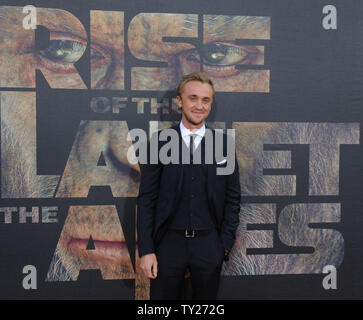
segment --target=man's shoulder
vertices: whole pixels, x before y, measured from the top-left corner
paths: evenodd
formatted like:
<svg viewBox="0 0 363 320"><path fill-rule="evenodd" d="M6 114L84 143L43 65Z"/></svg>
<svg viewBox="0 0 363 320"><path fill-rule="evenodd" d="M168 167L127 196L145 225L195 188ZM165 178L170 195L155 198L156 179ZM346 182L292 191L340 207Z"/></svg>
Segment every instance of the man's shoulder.
<svg viewBox="0 0 363 320"><path fill-rule="evenodd" d="M178 124L170 127L158 129L157 131L152 134L154 134L158 136L163 135L178 134L180 131L179 124Z"/></svg>

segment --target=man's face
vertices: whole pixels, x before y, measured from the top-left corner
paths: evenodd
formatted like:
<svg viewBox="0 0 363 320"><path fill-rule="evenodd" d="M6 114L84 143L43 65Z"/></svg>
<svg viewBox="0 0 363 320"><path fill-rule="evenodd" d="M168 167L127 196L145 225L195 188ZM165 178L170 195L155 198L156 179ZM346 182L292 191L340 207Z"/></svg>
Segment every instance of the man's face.
<svg viewBox="0 0 363 320"><path fill-rule="evenodd" d="M177 98L178 104L182 109L182 117L184 125L188 125L192 128L196 126L202 125L209 114L211 110L211 105L213 101L213 90L211 86L206 83L202 83L198 81L190 81L186 83L180 97L179 95Z"/></svg>

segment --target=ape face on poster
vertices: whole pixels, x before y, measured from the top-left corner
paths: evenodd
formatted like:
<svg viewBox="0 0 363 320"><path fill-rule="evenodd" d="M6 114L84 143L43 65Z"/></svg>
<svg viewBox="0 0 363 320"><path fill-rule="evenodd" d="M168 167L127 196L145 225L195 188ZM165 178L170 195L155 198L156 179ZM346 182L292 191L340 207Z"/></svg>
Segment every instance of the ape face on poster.
<svg viewBox="0 0 363 320"><path fill-rule="evenodd" d="M212 128L235 129L236 148L242 191L240 222L230 260L223 265L220 299L262 298L356 297L362 276L354 275L362 264L360 258L359 227L363 225L359 210L360 204L359 187L363 170L360 144L360 129L363 80L359 52L363 44L357 11L363 8L358 2L348 1L344 7L321 1L228 1L224 2L186 1L171 4L167 1L96 1L80 1L59 5L58 1L33 1L33 8L23 9L28 3L21 1L0 1L1 174L0 237L2 243L0 274L2 298L87 298L148 299L149 283L138 270L137 236L135 231L136 205L140 175L139 164L130 164L127 153L133 141L127 139L130 129L141 128L149 134L180 121L180 111L176 103L176 87L182 75L201 70L213 79L217 93L208 122ZM337 270L339 289L327 291L322 284L325 266L334 266ZM37 276L35 288L26 288L26 271L22 268L33 265Z"/></svg>

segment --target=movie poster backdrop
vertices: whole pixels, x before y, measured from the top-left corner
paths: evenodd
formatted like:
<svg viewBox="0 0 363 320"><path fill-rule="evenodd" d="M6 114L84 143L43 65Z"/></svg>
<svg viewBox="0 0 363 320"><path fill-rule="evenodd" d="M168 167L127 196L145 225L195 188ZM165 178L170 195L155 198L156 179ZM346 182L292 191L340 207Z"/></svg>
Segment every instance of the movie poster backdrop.
<svg viewBox="0 0 363 320"><path fill-rule="evenodd" d="M214 81L216 94L207 124L214 129L234 129L242 195L239 227L229 261L223 264L219 299L278 298L362 298L363 279L362 204L363 153L360 144L360 125L363 119L363 26L361 18L363 5L362 1L280 0L176 1L118 0L28 1L0 0L0 114L1 118L0 251L0 298L31 299L76 298L149 299L149 281L143 277L139 268L136 227L137 211L136 201L140 179L140 165L129 160L133 149L129 133L134 128L142 129L149 136L156 131L180 122L181 112L176 102L176 87L182 75L202 70Z"/></svg>

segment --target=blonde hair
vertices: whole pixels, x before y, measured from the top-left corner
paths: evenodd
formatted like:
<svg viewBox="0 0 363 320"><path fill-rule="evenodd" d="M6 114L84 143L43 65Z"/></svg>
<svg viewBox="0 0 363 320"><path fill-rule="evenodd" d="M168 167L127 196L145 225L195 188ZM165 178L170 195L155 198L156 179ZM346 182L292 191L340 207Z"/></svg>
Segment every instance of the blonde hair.
<svg viewBox="0 0 363 320"><path fill-rule="evenodd" d="M198 81L202 83L206 83L208 84L212 87L213 93L213 98L215 94L215 91L213 83L211 79L205 74L201 72L195 72L190 74L184 75L179 84L177 88L177 95L181 97L182 92L186 84L191 81Z"/></svg>

